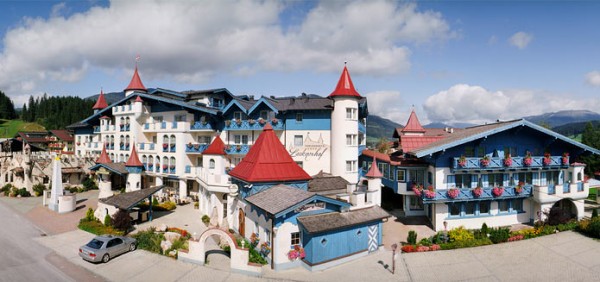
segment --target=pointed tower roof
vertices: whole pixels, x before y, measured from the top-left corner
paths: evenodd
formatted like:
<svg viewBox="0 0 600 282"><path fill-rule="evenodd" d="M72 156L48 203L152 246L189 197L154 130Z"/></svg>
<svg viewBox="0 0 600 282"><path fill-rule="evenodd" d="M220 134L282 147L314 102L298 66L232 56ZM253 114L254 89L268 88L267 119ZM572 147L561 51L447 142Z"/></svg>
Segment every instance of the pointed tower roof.
<svg viewBox="0 0 600 282"><path fill-rule="evenodd" d="M345 65L337 85L333 92L327 97L336 97L345 96L361 98L360 94L355 90L353 83L347 68Z"/></svg>
<svg viewBox="0 0 600 282"><path fill-rule="evenodd" d="M425 132L425 130L420 123L414 110L415 109L413 109L405 126L401 131L402 132Z"/></svg>
<svg viewBox="0 0 600 282"><path fill-rule="evenodd" d="M100 157L96 160L96 164L105 164L112 163L112 162L108 155L106 151L106 146L107 145L103 144L103 148Z"/></svg>
<svg viewBox="0 0 600 282"><path fill-rule="evenodd" d="M312 179L292 158L279 139L275 134L271 125L267 123L256 141L247 154L237 166L228 173L232 176L247 182L272 182L295 181L306 181Z"/></svg>
<svg viewBox="0 0 600 282"><path fill-rule="evenodd" d="M143 101L139 95L138 95L135 100L134 102L143 102Z"/></svg>
<svg viewBox="0 0 600 282"><path fill-rule="evenodd" d="M143 167L143 165L139 159L136 149L135 143L134 141L132 148L131 154L125 165L125 166L130 167Z"/></svg>
<svg viewBox="0 0 600 282"><path fill-rule="evenodd" d="M106 101L102 89L100 93L100 94L96 102L93 107L93 110L100 110L105 108L109 106L108 105Z"/></svg>
<svg viewBox="0 0 600 282"><path fill-rule="evenodd" d="M226 155L225 150L225 145L221 138L217 135L215 139L213 141L203 152L204 155Z"/></svg>
<svg viewBox="0 0 600 282"><path fill-rule="evenodd" d="M379 169L378 168L376 161L376 157L373 157L373 162L370 169L365 176L371 178L382 178L383 176Z"/></svg>
<svg viewBox="0 0 600 282"><path fill-rule="evenodd" d="M138 72L137 63L136 64L133 76L130 83L125 90L126 91L133 90L137 90L145 92L147 91L146 87L143 84L139 76Z"/></svg>

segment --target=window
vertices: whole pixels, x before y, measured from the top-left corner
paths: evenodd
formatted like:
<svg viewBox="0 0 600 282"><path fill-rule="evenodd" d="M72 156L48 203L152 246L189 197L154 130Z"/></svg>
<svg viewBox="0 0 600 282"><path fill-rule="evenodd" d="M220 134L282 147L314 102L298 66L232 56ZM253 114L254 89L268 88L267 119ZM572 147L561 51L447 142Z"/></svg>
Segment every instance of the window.
<svg viewBox="0 0 600 282"><path fill-rule="evenodd" d="M424 183L424 171L420 170L408 170L409 175L409 179L408 180L415 183L422 184Z"/></svg>
<svg viewBox="0 0 600 282"><path fill-rule="evenodd" d="M303 136L301 135L294 135L294 146L297 147L303 146Z"/></svg>
<svg viewBox="0 0 600 282"><path fill-rule="evenodd" d="M295 163L302 168L303 168L303 162L301 161L296 161Z"/></svg>
<svg viewBox="0 0 600 282"><path fill-rule="evenodd" d="M526 172L524 173L518 173L518 178L515 180L518 180L518 182L523 182L526 184L532 184L533 174L532 172Z"/></svg>
<svg viewBox="0 0 600 282"><path fill-rule="evenodd" d="M210 159L209 162L209 169L214 169L215 167L215 161L214 159Z"/></svg>
<svg viewBox="0 0 600 282"><path fill-rule="evenodd" d="M357 109L355 108L346 108L346 119L355 120L357 120Z"/></svg>
<svg viewBox="0 0 600 282"><path fill-rule="evenodd" d="M451 203L450 202L449 207L450 216L459 216L460 214L460 205L456 203Z"/></svg>
<svg viewBox="0 0 600 282"><path fill-rule="evenodd" d="M471 184L472 178L470 174L458 174L456 175L455 176L455 184L457 188L470 188L471 186Z"/></svg>
<svg viewBox="0 0 600 282"><path fill-rule="evenodd" d="M504 175L500 173L496 173L498 174L489 174L488 179L490 187L491 186L500 187L504 186Z"/></svg>
<svg viewBox="0 0 600 282"><path fill-rule="evenodd" d="M300 233L298 232L292 232L291 235L291 242L290 240L291 246L299 245L300 243Z"/></svg>
<svg viewBox="0 0 600 282"><path fill-rule="evenodd" d="M490 210L490 202L488 201L482 201L480 202L479 203L479 214L489 214Z"/></svg>
<svg viewBox="0 0 600 282"><path fill-rule="evenodd" d="M412 196L409 196L409 209L412 210L423 210L423 206L422 202L419 197L410 195Z"/></svg>
<svg viewBox="0 0 600 282"><path fill-rule="evenodd" d="M197 142L200 144L210 144L211 142L211 137L209 136L198 136L197 138Z"/></svg>
<svg viewBox="0 0 600 282"><path fill-rule="evenodd" d="M465 205L465 214L468 215L474 215L475 213L475 206L476 206L475 202L466 202Z"/></svg>
<svg viewBox="0 0 600 282"><path fill-rule="evenodd" d="M477 157L483 157L485 154L485 148L483 147L478 147L477 150Z"/></svg>
<svg viewBox="0 0 600 282"><path fill-rule="evenodd" d="M269 118L269 111L265 110L261 110L260 113L260 118L265 119L263 120L268 120Z"/></svg>
<svg viewBox="0 0 600 282"><path fill-rule="evenodd" d="M406 171L404 170L397 170L397 181L401 182L405 182L405 175Z"/></svg>
<svg viewBox="0 0 600 282"><path fill-rule="evenodd" d="M499 212L508 212L509 210L509 203L510 202L502 200L504 201L498 201L498 208Z"/></svg>
<svg viewBox="0 0 600 282"><path fill-rule="evenodd" d="M237 120L241 120L242 118L242 112L240 111L235 111L233 114L233 118Z"/></svg>
<svg viewBox="0 0 600 282"><path fill-rule="evenodd" d="M248 143L248 135L234 135L234 144L238 145L241 144L247 145Z"/></svg>
<svg viewBox="0 0 600 282"><path fill-rule="evenodd" d="M512 202L512 211L517 212L523 212L523 200L521 199L513 199Z"/></svg>
<svg viewBox="0 0 600 282"><path fill-rule="evenodd" d="M347 161L346 162L346 172L354 172L356 171L357 161L355 160L349 160Z"/></svg>
<svg viewBox="0 0 600 282"><path fill-rule="evenodd" d="M163 116L156 116L152 118L155 120L153 121L158 122L162 122L163 120Z"/></svg>
<svg viewBox="0 0 600 282"><path fill-rule="evenodd" d="M355 134L347 134L346 137L346 145L349 146L357 146L357 135Z"/></svg>
<svg viewBox="0 0 600 282"><path fill-rule="evenodd" d="M303 113L297 113L296 116L296 123L302 123L303 121Z"/></svg>
<svg viewBox="0 0 600 282"><path fill-rule="evenodd" d="M467 146L466 148L465 146L465 151L464 156L467 157L474 157L475 155L475 151L473 147Z"/></svg>
<svg viewBox="0 0 600 282"><path fill-rule="evenodd" d="M178 122L185 122L186 120L186 115L175 115L175 121Z"/></svg>

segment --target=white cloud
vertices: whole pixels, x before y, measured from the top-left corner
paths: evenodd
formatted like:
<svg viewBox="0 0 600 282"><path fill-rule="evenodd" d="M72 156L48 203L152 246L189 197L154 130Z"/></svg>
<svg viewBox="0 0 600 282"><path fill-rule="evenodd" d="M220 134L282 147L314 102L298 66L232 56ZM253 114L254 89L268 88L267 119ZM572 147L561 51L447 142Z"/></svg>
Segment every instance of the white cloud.
<svg viewBox="0 0 600 282"><path fill-rule="evenodd" d="M587 84L594 86L600 86L600 71L590 71L592 72L587 73L585 79Z"/></svg>
<svg viewBox="0 0 600 282"><path fill-rule="evenodd" d="M516 33L509 38L509 43L514 46L520 49L524 49L525 48L530 44L533 39L533 35L521 31Z"/></svg>
<svg viewBox="0 0 600 282"><path fill-rule="evenodd" d="M65 2L60 2L62 3L54 4L56 5L52 6L50 16L53 17L59 17L63 15L67 12L68 12L68 9Z"/></svg>
<svg viewBox="0 0 600 282"><path fill-rule="evenodd" d="M473 86L465 84L457 84L447 90L441 91L427 98L423 106L429 120L436 122L457 123L471 123L480 124L497 120L507 120L521 118L527 116L564 110L589 110L596 111L600 104L600 98L582 99L576 99L571 95L562 95L540 91L528 90L514 90L490 91L480 86Z"/></svg>
<svg viewBox="0 0 600 282"><path fill-rule="evenodd" d="M55 4L50 19L25 19L21 25L7 31L3 39L4 47L0 55L0 86L6 93L23 94L43 90L43 84L53 80L72 82L81 80L91 68L113 73L115 69L127 71L121 73L129 77L136 53L142 55L141 65L144 80L163 79L193 83L204 82L217 73L225 72L246 76L259 71L285 71L306 70L326 72L338 72L343 61L348 60L353 74L386 75L404 72L410 68L410 46L450 39L454 33L440 13L429 11L418 11L417 5L389 1L363 2L324 1L317 4L299 24L283 29L280 17L286 2L256 1L111 1L109 7L95 7L86 12L73 14L65 18L58 16L68 10L68 4Z"/></svg>

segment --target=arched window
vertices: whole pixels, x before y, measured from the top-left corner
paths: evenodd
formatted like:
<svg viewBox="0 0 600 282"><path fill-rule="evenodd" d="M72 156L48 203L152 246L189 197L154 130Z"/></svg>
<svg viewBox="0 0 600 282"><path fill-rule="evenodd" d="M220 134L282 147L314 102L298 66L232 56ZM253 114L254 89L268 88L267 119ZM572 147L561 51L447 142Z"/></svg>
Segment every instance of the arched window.
<svg viewBox="0 0 600 282"><path fill-rule="evenodd" d="M129 159L130 155L128 154L126 154L125 157L124 161L130 160Z"/></svg>
<svg viewBox="0 0 600 282"><path fill-rule="evenodd" d="M170 138L170 143L172 147L175 143L176 145L176 139L175 135L171 135Z"/></svg>
<svg viewBox="0 0 600 282"><path fill-rule="evenodd" d="M123 125L125 124L125 120L122 116L120 119L120 124Z"/></svg>
<svg viewBox="0 0 600 282"><path fill-rule="evenodd" d="M580 172L578 172L577 177L577 181L582 181L582 173Z"/></svg>
<svg viewBox="0 0 600 282"><path fill-rule="evenodd" d="M163 168L168 168L168 159L167 157L163 157L162 164L163 164Z"/></svg>
<svg viewBox="0 0 600 282"><path fill-rule="evenodd" d="M171 168L174 168L176 164L176 160L175 157L171 157L170 160L170 164Z"/></svg>
<svg viewBox="0 0 600 282"><path fill-rule="evenodd" d="M125 139L123 135L120 135L119 139L121 144L123 144L125 141Z"/></svg>
<svg viewBox="0 0 600 282"><path fill-rule="evenodd" d="M142 157L142 162L143 164L147 164L147 157L148 156L144 155Z"/></svg>
<svg viewBox="0 0 600 282"><path fill-rule="evenodd" d="M130 137L128 134L125 139L126 144L129 145L130 143Z"/></svg>
<svg viewBox="0 0 600 282"><path fill-rule="evenodd" d="M110 156L111 161L114 162L115 162L115 154L113 153L111 153Z"/></svg>
<svg viewBox="0 0 600 282"><path fill-rule="evenodd" d="M214 169L215 167L215 161L214 159L210 159L209 162L209 169Z"/></svg>
<svg viewBox="0 0 600 282"><path fill-rule="evenodd" d="M153 164L154 163L154 159L152 155L151 154L148 158L148 163Z"/></svg>
<svg viewBox="0 0 600 282"><path fill-rule="evenodd" d="M125 155L121 154L119 156L119 162L124 162L125 160L124 161L124 156Z"/></svg>
<svg viewBox="0 0 600 282"><path fill-rule="evenodd" d="M125 121L125 122L128 126L130 123L130 119L128 116Z"/></svg>

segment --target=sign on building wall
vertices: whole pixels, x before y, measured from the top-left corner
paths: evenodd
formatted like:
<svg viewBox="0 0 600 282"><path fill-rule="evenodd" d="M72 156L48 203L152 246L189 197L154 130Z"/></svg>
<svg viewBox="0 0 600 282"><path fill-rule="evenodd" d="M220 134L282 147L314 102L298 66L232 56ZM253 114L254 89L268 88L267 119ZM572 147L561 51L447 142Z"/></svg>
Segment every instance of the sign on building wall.
<svg viewBox="0 0 600 282"><path fill-rule="evenodd" d="M303 141L301 146L297 146L293 142L288 150L290 154L294 160L301 161L321 160L326 153L328 153L329 145L325 144L321 133L316 141L310 138L310 133L307 134Z"/></svg>

